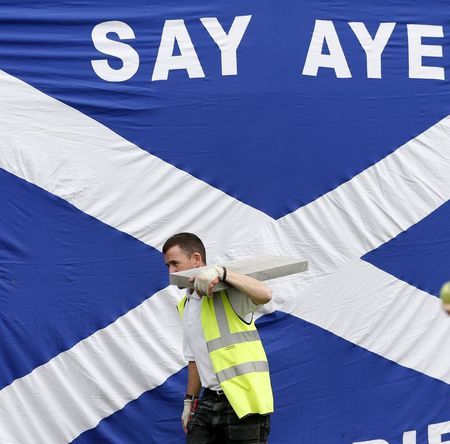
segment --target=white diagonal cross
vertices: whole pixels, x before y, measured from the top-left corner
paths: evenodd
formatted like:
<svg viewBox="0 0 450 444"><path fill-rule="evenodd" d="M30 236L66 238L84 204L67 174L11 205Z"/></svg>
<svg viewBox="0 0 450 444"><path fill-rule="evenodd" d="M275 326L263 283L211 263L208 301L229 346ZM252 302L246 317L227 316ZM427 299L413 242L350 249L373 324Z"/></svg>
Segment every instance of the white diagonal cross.
<svg viewBox="0 0 450 444"><path fill-rule="evenodd" d="M0 74L0 116L1 120L0 167L67 200L88 214L157 248L169 235L187 228L201 235L216 259L263 252L300 256L310 260L311 270L306 277L285 279L273 283L277 296L271 308L285 311L304 318L389 359L450 383L449 371L435 352L439 348L441 356L450 352L438 339L450 333L448 320L440 312L437 300L360 260L363 254L384 243L425 217L449 199L450 119L445 119L383 160L326 195L277 221L200 181L136 147L95 121L6 74ZM0 442L36 443L36 436L41 436L46 444L68 442L146 391L159 385L184 365L180 352L180 327L174 307L176 296L175 290L164 289L104 329L97 332L0 391ZM30 103L43 111L39 114L28 110ZM162 201L160 196L169 196L171 201ZM404 328L407 320L414 328ZM392 323L385 320L391 313Z"/></svg>

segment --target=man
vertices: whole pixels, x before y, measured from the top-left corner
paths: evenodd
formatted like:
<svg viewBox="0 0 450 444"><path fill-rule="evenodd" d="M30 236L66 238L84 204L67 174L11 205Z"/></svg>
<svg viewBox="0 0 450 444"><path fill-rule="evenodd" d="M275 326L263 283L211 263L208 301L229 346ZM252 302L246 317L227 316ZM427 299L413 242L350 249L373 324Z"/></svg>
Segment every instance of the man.
<svg viewBox="0 0 450 444"><path fill-rule="evenodd" d="M273 399L267 359L253 320L253 313L261 305L271 301L271 291L263 282L216 265L208 268L195 278L193 291L189 291L178 305L183 327L183 351L188 363L188 378L182 418L182 423L189 444L236 443L267 443L270 426L270 415L273 411ZM196 235L189 233L178 233L167 240L163 247L164 259L170 273L206 266L206 254L204 245ZM213 293L213 288L220 281L224 281L230 286L228 290ZM203 386L203 395L199 403L198 397Z"/></svg>

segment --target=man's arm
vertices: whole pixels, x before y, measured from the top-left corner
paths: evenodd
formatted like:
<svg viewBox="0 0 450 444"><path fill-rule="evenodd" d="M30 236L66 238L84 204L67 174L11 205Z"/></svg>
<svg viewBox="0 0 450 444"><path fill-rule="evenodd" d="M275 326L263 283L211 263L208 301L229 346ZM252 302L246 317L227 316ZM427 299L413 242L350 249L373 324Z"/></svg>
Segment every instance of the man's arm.
<svg viewBox="0 0 450 444"><path fill-rule="evenodd" d="M181 418L182 426L185 433L188 433L187 426L191 419L192 415L196 408L197 403L194 399L195 396L197 399L200 392L201 387L201 383L197 367L195 361L188 361L188 380L187 387L186 396L184 400L184 406Z"/></svg>
<svg viewBox="0 0 450 444"><path fill-rule="evenodd" d="M198 397L201 389L201 383L197 367L195 361L188 361L188 375L187 390L186 394Z"/></svg>
<svg viewBox="0 0 450 444"><path fill-rule="evenodd" d="M265 304L271 301L272 295L271 289L262 282L249 276L243 275L227 269L226 282L230 285L234 287L246 295L257 305Z"/></svg>

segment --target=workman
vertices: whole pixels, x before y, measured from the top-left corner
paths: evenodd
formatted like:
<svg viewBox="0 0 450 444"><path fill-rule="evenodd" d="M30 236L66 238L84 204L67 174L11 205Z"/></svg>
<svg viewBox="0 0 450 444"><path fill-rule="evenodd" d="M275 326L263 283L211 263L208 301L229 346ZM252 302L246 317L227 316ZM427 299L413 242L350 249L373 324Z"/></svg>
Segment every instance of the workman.
<svg viewBox="0 0 450 444"><path fill-rule="evenodd" d="M272 296L271 291L265 284L253 278L228 270L222 266L216 265L204 268L194 279L194 290L187 290L187 295L177 304L183 327L183 351L188 364L188 379L181 421L188 444L237 443L259 444L267 443L270 427L270 415L273 411L273 399L267 358L253 320L253 313L262 305L269 302ZM202 241L193 233L178 233L168 239L163 246L164 259L170 273L206 266L206 252ZM230 287L213 293L214 286L222 281ZM203 386L203 395L198 399Z"/></svg>

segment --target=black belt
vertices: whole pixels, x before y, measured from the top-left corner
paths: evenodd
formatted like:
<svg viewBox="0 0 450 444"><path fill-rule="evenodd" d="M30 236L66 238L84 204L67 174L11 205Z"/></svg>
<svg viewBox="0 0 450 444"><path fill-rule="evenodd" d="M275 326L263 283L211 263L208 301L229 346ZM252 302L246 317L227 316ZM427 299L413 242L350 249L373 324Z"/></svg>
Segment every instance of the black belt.
<svg viewBox="0 0 450 444"><path fill-rule="evenodd" d="M223 391L222 390L218 390L218 391L207 388L205 388L202 396L209 397L219 398L224 397L225 399L225 395Z"/></svg>

